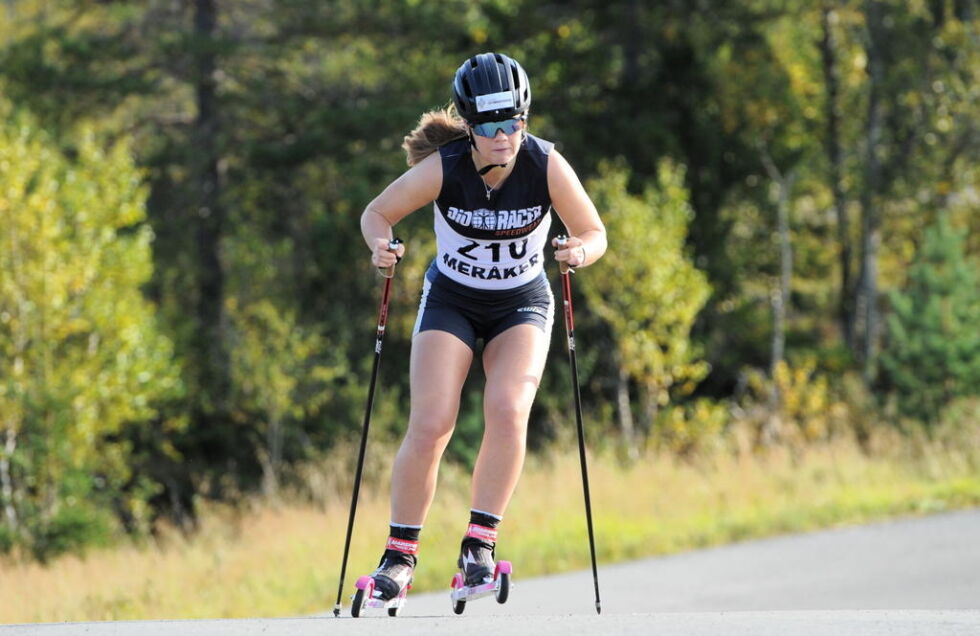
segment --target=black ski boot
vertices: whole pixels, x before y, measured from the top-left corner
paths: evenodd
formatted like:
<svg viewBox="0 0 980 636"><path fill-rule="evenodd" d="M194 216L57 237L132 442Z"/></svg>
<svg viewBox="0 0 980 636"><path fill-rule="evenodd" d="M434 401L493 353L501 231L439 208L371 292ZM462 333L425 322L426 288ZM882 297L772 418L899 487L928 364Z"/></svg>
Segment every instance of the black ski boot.
<svg viewBox="0 0 980 636"><path fill-rule="evenodd" d="M461 551L458 561L458 566L465 580L465 585L469 587L480 585L493 581L495 569L494 552L497 533L496 529L471 524L461 544Z"/></svg>
<svg viewBox="0 0 980 636"><path fill-rule="evenodd" d="M411 585L417 560L418 542L389 537L388 544L377 569L371 576L375 582L374 597L386 601L398 596L402 590Z"/></svg>

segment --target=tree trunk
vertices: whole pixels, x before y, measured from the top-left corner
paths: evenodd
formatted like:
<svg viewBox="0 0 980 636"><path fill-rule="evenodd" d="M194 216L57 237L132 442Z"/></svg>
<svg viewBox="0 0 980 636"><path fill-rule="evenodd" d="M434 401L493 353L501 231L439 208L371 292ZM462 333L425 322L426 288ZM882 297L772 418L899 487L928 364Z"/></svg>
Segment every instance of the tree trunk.
<svg viewBox="0 0 980 636"><path fill-rule="evenodd" d="M827 126L827 139L826 148L829 166L829 177L837 221L840 275L840 298L838 312L838 318L841 336L849 350L854 350L854 312L852 270L852 249L850 235L850 227L842 183L842 151L840 141L840 117L838 104L839 82L839 72L836 54L836 45L833 34L834 12L828 4L822 8L822 38L820 44L823 63L823 71L827 92L826 112Z"/></svg>
<svg viewBox="0 0 980 636"><path fill-rule="evenodd" d="M629 376L625 369L620 364L617 383L617 408L620 432L628 459L635 460L639 455L630 400L629 385Z"/></svg>
<svg viewBox="0 0 980 636"><path fill-rule="evenodd" d="M217 111L215 76L217 65L214 44L217 18L214 0L196 0L194 18L196 77L195 89L198 111L194 126L194 139L200 152L199 192L196 231L198 294L196 311L200 382L198 407L209 413L225 413L230 389L230 363L226 346L224 300L225 277L220 251L225 215L221 200L220 160L218 145L219 119Z"/></svg>
<svg viewBox="0 0 980 636"><path fill-rule="evenodd" d="M779 201L777 209L778 223L778 233L780 250L780 272L778 289L774 296L773 310L774 316L774 326L771 367L774 372L778 363L783 361L785 357L785 329L787 310L789 305L790 285L792 273L792 250L790 238L790 203L789 198L794 177L792 174L779 184Z"/></svg>
<svg viewBox="0 0 980 636"><path fill-rule="evenodd" d="M644 50L645 46L642 30L642 24L640 20L638 0L630 0L628 8L628 18L625 25L625 37L623 43L623 53L624 61L622 69L622 81L627 84L634 82L639 72L639 60L640 52ZM638 101L633 105L639 105Z"/></svg>
<svg viewBox="0 0 980 636"><path fill-rule="evenodd" d="M282 465L283 429L281 417L277 415L271 415L266 434L267 449L259 449L259 460L262 471L262 484L263 494L268 498L272 498L278 495L279 489L279 476Z"/></svg>
<svg viewBox="0 0 980 636"><path fill-rule="evenodd" d="M881 165L879 157L882 130L881 121L881 94L883 79L883 65L881 46L883 34L882 6L880 0L869 0L864 4L867 23L867 59L869 82L868 112L866 126L866 154L865 181L861 197L862 210L861 239L861 262L858 291L855 304L861 325L860 352L865 380L870 381L874 374L879 326L878 312L877 259L880 242L880 212L876 206L881 182Z"/></svg>
<svg viewBox="0 0 980 636"><path fill-rule="evenodd" d="M5 257L0 264L8 267L12 290L9 301L15 310L14 323L16 327L10 335L12 340L12 360L4 362L9 365L7 372L14 381L25 374L25 357L31 338L27 330L32 321L29 315L28 302L23 265L23 256L17 229L17 223L11 223L9 234L9 245L3 246L4 253L0 252ZM18 409L11 408L3 415L5 422L5 437L3 450L0 454L0 496L3 502L4 518L12 531L17 531L18 523L16 486L11 474L11 462L17 441L17 432L24 424L23 409L27 401L23 395L17 397L21 403Z"/></svg>
<svg viewBox="0 0 980 636"><path fill-rule="evenodd" d="M2 452L0 456L0 496L3 500L4 516L6 522L11 531L16 531L18 527L18 517L14 503L14 487L10 472L10 461L17 446L17 434L9 424L5 434L5 440Z"/></svg>
<svg viewBox="0 0 980 636"><path fill-rule="evenodd" d="M654 432L659 411L659 404L658 399L660 388L658 385L654 384L647 387L643 394L642 406L643 412L642 426L648 435Z"/></svg>
<svg viewBox="0 0 980 636"><path fill-rule="evenodd" d="M786 315L789 304L790 285L792 274L792 247L790 237L790 220L791 196L795 175L792 171L785 177L772 160L764 146L761 151L762 162L771 180L777 185L778 191L777 216L777 230L780 256L778 285L772 294L773 330L771 348L770 375L774 375L778 364L785 359L785 331ZM774 399L778 400L779 395L773 395Z"/></svg>

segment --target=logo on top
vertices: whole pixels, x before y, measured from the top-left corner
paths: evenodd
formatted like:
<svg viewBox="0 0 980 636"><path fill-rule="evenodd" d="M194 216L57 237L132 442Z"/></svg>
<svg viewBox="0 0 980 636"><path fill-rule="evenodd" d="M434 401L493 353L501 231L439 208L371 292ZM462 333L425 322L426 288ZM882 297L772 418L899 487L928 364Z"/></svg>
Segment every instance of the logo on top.
<svg viewBox="0 0 980 636"><path fill-rule="evenodd" d="M477 96L475 100L477 111L481 112L509 108L513 108L515 105L513 93L509 91Z"/></svg>
<svg viewBox="0 0 980 636"><path fill-rule="evenodd" d="M473 210L463 210L451 205L445 215L446 219L462 227L482 231L517 231L528 232L538 225L543 216L543 206L539 205L531 207L512 210L492 210L484 208Z"/></svg>
<svg viewBox="0 0 980 636"><path fill-rule="evenodd" d="M497 212L486 209L478 209L473 211L471 222L471 226L475 229L481 229L492 230L496 229L497 223Z"/></svg>

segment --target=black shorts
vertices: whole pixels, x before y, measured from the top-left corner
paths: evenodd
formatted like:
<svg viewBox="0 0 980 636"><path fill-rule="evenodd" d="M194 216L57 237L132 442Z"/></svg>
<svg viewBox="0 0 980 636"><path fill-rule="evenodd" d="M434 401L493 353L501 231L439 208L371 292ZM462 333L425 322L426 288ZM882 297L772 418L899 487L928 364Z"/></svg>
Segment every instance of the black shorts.
<svg viewBox="0 0 980 636"><path fill-rule="evenodd" d="M546 276L543 272L538 278L516 288L501 290L486 290L472 288L453 281L440 272L434 262L426 272L417 320L414 328L413 335L425 330L441 330L455 335L475 351L479 340L485 344L508 328L521 324L534 324L550 337L554 314L554 298Z"/></svg>

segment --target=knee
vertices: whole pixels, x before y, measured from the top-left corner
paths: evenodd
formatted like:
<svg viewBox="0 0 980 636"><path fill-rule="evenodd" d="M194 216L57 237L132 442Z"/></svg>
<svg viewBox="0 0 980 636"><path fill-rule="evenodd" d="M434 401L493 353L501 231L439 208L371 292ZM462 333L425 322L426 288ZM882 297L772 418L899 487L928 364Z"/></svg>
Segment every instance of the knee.
<svg viewBox="0 0 980 636"><path fill-rule="evenodd" d="M453 418L448 416L417 416L413 415L410 420L409 426L404 442L418 451L433 450L441 450L448 442L454 429L455 423Z"/></svg>
<svg viewBox="0 0 980 636"><path fill-rule="evenodd" d="M529 409L512 401L505 401L501 400L486 406L485 411L486 423L488 432L499 436L516 437L523 438L526 434Z"/></svg>

